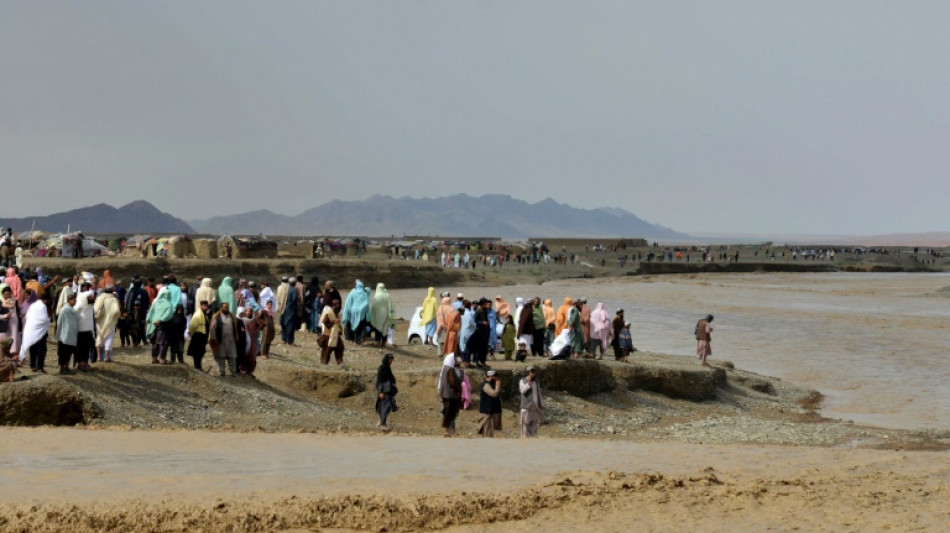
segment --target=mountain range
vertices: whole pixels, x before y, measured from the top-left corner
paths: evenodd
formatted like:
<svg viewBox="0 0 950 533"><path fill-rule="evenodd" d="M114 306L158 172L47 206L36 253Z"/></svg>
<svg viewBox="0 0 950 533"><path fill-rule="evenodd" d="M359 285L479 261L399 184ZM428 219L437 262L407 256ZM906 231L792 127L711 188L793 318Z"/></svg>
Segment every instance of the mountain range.
<svg viewBox="0 0 950 533"><path fill-rule="evenodd" d="M13 228L17 233L34 228L39 231L50 232L82 231L88 233L140 234L145 233L189 234L196 232L187 222L159 210L147 201L138 200L118 208L105 204L100 204L51 215L16 218L0 218L0 226Z"/></svg>
<svg viewBox="0 0 950 533"><path fill-rule="evenodd" d="M665 227L650 223L625 210L616 208L580 209L548 199L532 204L504 195L486 195L479 197L460 194L441 198L390 197L378 195L359 201L334 200L294 216L279 214L265 209L234 215L188 221L199 233L222 234L316 235L416 236L475 236L520 239L531 237L637 237L670 240L688 239L688 236Z"/></svg>
<svg viewBox="0 0 950 533"><path fill-rule="evenodd" d="M682 240L690 237L668 228L650 223L625 210L616 208L580 209L548 199L532 204L504 195L486 195L479 197L461 194L440 198L423 198L375 196L359 201L333 200L294 216L280 214L266 209L187 222L159 210L143 199L118 208L101 204L52 215L0 220L0 225L24 232L35 224L35 229L50 232L64 232L69 228L90 233L139 233L241 235L324 236L394 236L499 237L513 239L536 237L640 237L652 240Z"/></svg>

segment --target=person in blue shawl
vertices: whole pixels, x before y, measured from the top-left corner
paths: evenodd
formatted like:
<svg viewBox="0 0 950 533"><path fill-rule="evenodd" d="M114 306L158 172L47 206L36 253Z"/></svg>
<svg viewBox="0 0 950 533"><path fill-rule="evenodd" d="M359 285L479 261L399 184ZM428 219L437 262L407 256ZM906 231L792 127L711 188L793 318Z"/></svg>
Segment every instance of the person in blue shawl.
<svg viewBox="0 0 950 533"><path fill-rule="evenodd" d="M344 323L346 339L354 341L357 344L361 344L365 331L370 309L370 298L369 291L360 280L356 280L354 289L348 294L342 312L341 322Z"/></svg>
<svg viewBox="0 0 950 533"><path fill-rule="evenodd" d="M170 338L170 322L176 309L171 305L171 293L164 287L149 308L146 318L146 336L152 340L152 364L170 364L167 360L167 354Z"/></svg>
<svg viewBox="0 0 950 533"><path fill-rule="evenodd" d="M488 310L489 328L489 346L488 348L490 357L494 359L495 350L498 343L498 335L497 326L498 322L497 317L497 313L493 306Z"/></svg>
<svg viewBox="0 0 950 533"><path fill-rule="evenodd" d="M459 339L459 346L462 353L463 365L467 367L470 366L471 351L468 346L469 341L477 329L474 317L474 312L471 308L471 304L468 300L464 300L461 311L462 313L461 329Z"/></svg>
<svg viewBox="0 0 950 533"><path fill-rule="evenodd" d="M288 282L289 286L283 311L280 317L281 331L282 338L285 344L294 346L295 332L298 327L298 311L300 297L296 287L296 278L291 277Z"/></svg>
<svg viewBox="0 0 950 533"><path fill-rule="evenodd" d="M235 310L237 309L231 277L224 277L217 291L217 303L219 306L224 303L229 303L229 310Z"/></svg>

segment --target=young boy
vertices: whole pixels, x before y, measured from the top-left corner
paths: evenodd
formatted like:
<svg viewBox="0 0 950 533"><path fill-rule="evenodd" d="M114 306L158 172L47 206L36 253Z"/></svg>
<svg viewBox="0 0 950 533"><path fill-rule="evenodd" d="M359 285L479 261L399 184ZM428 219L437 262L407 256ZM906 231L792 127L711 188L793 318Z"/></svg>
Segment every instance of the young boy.
<svg viewBox="0 0 950 533"><path fill-rule="evenodd" d="M522 362L526 361L528 354L527 346L525 342L520 342L518 350L515 358L516 362Z"/></svg>
<svg viewBox="0 0 950 533"><path fill-rule="evenodd" d="M618 341L621 351L621 356L618 360L622 362L628 362L627 357L636 350L632 343L632 337L630 329L631 323L626 321L623 328L620 332L618 337Z"/></svg>
<svg viewBox="0 0 950 533"><path fill-rule="evenodd" d="M118 321L117 326L120 336L121 347L131 346L132 343L131 338L131 333L132 321L129 313L126 311L122 313L121 317Z"/></svg>

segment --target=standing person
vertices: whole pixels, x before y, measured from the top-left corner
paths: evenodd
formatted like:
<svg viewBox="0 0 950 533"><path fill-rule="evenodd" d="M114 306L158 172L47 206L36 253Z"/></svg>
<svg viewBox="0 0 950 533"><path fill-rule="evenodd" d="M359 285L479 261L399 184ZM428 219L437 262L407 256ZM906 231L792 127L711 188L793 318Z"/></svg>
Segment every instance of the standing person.
<svg viewBox="0 0 950 533"><path fill-rule="evenodd" d="M292 277L288 279L288 286L286 292L286 299L284 305L283 311L280 315L281 333L284 344L290 346L298 346L294 343L295 339L295 331L297 327L297 321L298 293L295 287L297 279Z"/></svg>
<svg viewBox="0 0 950 533"><path fill-rule="evenodd" d="M519 381L520 401L520 410L521 432L522 437L536 437L539 424L544 418L544 413L540 389L536 376L537 369L532 365L527 367L527 376Z"/></svg>
<svg viewBox="0 0 950 533"><path fill-rule="evenodd" d="M0 286L0 316L0 338L11 338L11 352L16 353L20 352L21 333L26 329L21 327L21 318L22 314L20 305L13 296L11 288L3 282Z"/></svg>
<svg viewBox="0 0 950 533"><path fill-rule="evenodd" d="M111 282L104 286L103 292L97 297L93 308L97 334L96 345L98 360L112 362L112 349L117 326L121 313L121 307L114 293L114 286Z"/></svg>
<svg viewBox="0 0 950 533"><path fill-rule="evenodd" d="M74 308L77 298L76 294L69 288L63 290L66 292L66 303L60 311L57 320L57 325L56 329L58 362L60 368L59 374L67 374L71 373L69 369L70 359L74 357L78 360L77 350L78 338L79 316Z"/></svg>
<svg viewBox="0 0 950 533"><path fill-rule="evenodd" d="M613 333L613 327L603 303L597 303L595 308L591 315L590 321L591 331L591 339L589 345L589 351L599 359L603 359L607 348L611 344ZM598 357L597 352L598 346L601 351Z"/></svg>
<svg viewBox="0 0 950 533"><path fill-rule="evenodd" d="M290 288L288 276L281 276L281 282L278 286L276 293L276 312L278 317L282 315L286 306L287 296Z"/></svg>
<svg viewBox="0 0 950 533"><path fill-rule="evenodd" d="M711 344L711 334L713 330L711 324L714 318L710 313L704 318L699 320L696 326L695 335L697 342L697 355L700 359L703 366L710 366L707 361L708 356L712 355Z"/></svg>
<svg viewBox="0 0 950 533"><path fill-rule="evenodd" d="M151 340L153 364L168 364L167 355L170 339L170 321L175 313L175 309L171 303L171 294L166 290L158 293L146 316L146 337Z"/></svg>
<svg viewBox="0 0 950 533"><path fill-rule="evenodd" d="M229 311L235 309L236 309L236 301L231 277L224 277L217 290L217 300L220 306L227 303L229 307Z"/></svg>
<svg viewBox="0 0 950 533"><path fill-rule="evenodd" d="M564 303L557 310L555 322L555 337L559 336L563 330L568 328L568 319L570 311L574 304L573 300L569 297L564 297Z"/></svg>
<svg viewBox="0 0 950 533"><path fill-rule="evenodd" d="M210 321L209 304L208 300L202 300L192 317L189 324L188 332L191 337L187 352L189 356L193 357L194 369L202 370L202 360L205 353L205 348L208 342Z"/></svg>
<svg viewBox="0 0 950 533"><path fill-rule="evenodd" d="M209 309L212 309L217 301L217 293L213 287L211 278L205 277L200 281L200 286L195 293L195 298L197 302L204 301L208 303Z"/></svg>
<svg viewBox="0 0 950 533"><path fill-rule="evenodd" d="M328 366L331 352L334 353L337 364L341 367L345 368L343 364L344 347L342 326L340 316L340 310L341 306L340 301L338 299L331 301L330 305L325 305L320 319L324 331L324 335L328 335L326 344L322 346L321 363Z"/></svg>
<svg viewBox="0 0 950 533"><path fill-rule="evenodd" d="M619 341L620 333L625 328L624 309L617 309L615 317L612 322L613 334L611 345L613 347L615 359L619 361L624 357L623 355L622 348Z"/></svg>
<svg viewBox="0 0 950 533"><path fill-rule="evenodd" d="M427 295L422 304L422 308L420 312L421 323L425 326L425 336L424 345L432 345L436 344L436 326L437 328L436 318L439 303L435 295L435 287L429 287Z"/></svg>
<svg viewBox="0 0 950 533"><path fill-rule="evenodd" d="M578 308L580 312L581 326L584 338L583 341L584 351L590 355L588 348L591 337L591 310L587 304L587 298L581 298L579 307Z"/></svg>
<svg viewBox="0 0 950 533"><path fill-rule="evenodd" d="M82 284L82 291L79 295L75 308L79 316L78 341L77 347L78 367L80 371L86 372L90 370L89 364L90 360L95 358L95 347L96 343L94 335L95 330L94 309L95 293L91 288L91 284L87 282Z"/></svg>
<svg viewBox="0 0 950 533"><path fill-rule="evenodd" d="M271 345L275 337L275 324L273 310L274 301L271 299L265 303L264 308L260 311L260 316L262 324L261 343L261 355L265 360L269 358L269 353Z"/></svg>
<svg viewBox="0 0 950 533"><path fill-rule="evenodd" d="M336 288L334 282L330 280L327 280L324 286L323 301L325 305L329 304L334 300L338 300L343 301L342 296Z"/></svg>
<svg viewBox="0 0 950 533"><path fill-rule="evenodd" d="M381 348L385 345L389 330L395 322L396 315L394 305L384 283L378 283L376 289L371 306L370 313L370 323L375 332L376 340Z"/></svg>
<svg viewBox="0 0 950 533"><path fill-rule="evenodd" d="M570 332L571 344L572 358L577 358L585 352L585 343L583 329L580 312L582 302L579 298L571 307L568 314L568 328Z"/></svg>
<svg viewBox="0 0 950 533"><path fill-rule="evenodd" d="M312 277L309 284L305 287L303 303L304 321L307 330L313 333L319 333L319 317L322 311L321 299L323 294L317 277Z"/></svg>
<svg viewBox="0 0 950 533"><path fill-rule="evenodd" d="M486 379L483 382L480 391L480 401L479 408L480 416L478 422L478 433L484 437L494 438L494 431L502 431L502 413L501 390L501 381L497 378L495 370L489 370L486 375Z"/></svg>
<svg viewBox="0 0 950 533"><path fill-rule="evenodd" d="M549 356L551 343L553 342L555 335L554 335L556 324L556 312L554 308L552 299L545 299L543 305L543 312L545 319L544 348L544 354Z"/></svg>
<svg viewBox="0 0 950 533"><path fill-rule="evenodd" d="M619 333L617 342L621 350L621 354L618 360L622 362L629 362L628 357L635 349L632 342L632 335L630 330L631 324L630 322L626 322Z"/></svg>
<svg viewBox="0 0 950 533"><path fill-rule="evenodd" d="M274 302L275 298L274 291L270 287L270 283L265 281L261 281L260 302L261 308L266 308L267 301ZM271 308L273 313L273 306L272 308Z"/></svg>
<svg viewBox="0 0 950 533"><path fill-rule="evenodd" d="M220 377L225 376L228 369L232 377L238 376L237 361L238 331L236 323L238 319L230 312L229 303L223 302L219 310L212 318L209 328L209 344L214 354L214 358L218 365Z"/></svg>
<svg viewBox="0 0 950 533"><path fill-rule="evenodd" d="M461 308L458 312L461 314L461 328L459 338L459 346L463 366L470 367L471 349L471 340L476 330L476 326L474 318L474 310L471 309L472 303L465 299Z"/></svg>
<svg viewBox="0 0 950 533"><path fill-rule="evenodd" d="M375 407L379 418L377 425L382 431L389 431L390 429L387 423L389 414L397 410L395 399L398 390L396 384L396 379L391 368L394 358L393 353L387 353L383 357L377 372L376 384L377 398Z"/></svg>
<svg viewBox="0 0 950 533"><path fill-rule="evenodd" d="M533 345L535 328L534 323L533 302L530 301L521 305L516 315L518 318L517 322L518 328L517 335L519 344L523 343L527 346Z"/></svg>
<svg viewBox="0 0 950 533"><path fill-rule="evenodd" d="M248 339L248 344L243 368L239 368L245 375L254 378L254 372L256 368L257 357L259 353L259 348L257 340L257 336L261 329L261 321L253 309L245 307L243 319Z"/></svg>
<svg viewBox="0 0 950 533"><path fill-rule="evenodd" d="M452 304L450 297L443 297L439 310L437 319L439 331L437 333L442 339L442 355L450 353L458 353L459 347L459 335L461 328L461 316Z"/></svg>
<svg viewBox="0 0 950 533"><path fill-rule="evenodd" d="M369 315L370 307L369 294L362 281L356 280L354 288L349 293L343 307L342 318L346 339L354 341L358 345L362 344L362 340L365 333L367 319Z"/></svg>
<svg viewBox="0 0 950 533"><path fill-rule="evenodd" d="M19 360L24 360L28 353L30 361L30 367L33 372L45 373L45 361L47 353L47 348L46 344L50 322L48 310L49 294L45 293L40 298L40 303L32 305L26 314L21 343L19 347ZM13 318L18 321L18 316Z"/></svg>
<svg viewBox="0 0 950 533"><path fill-rule="evenodd" d="M459 413L461 405L462 382L455 370L456 364L457 363L455 354L449 353L444 358L438 388L439 395L442 402L442 414L443 416L441 426L445 431L444 437L451 437L457 434L455 430L455 421Z"/></svg>
<svg viewBox="0 0 950 533"><path fill-rule="evenodd" d="M474 313L475 331L469 341L471 356L477 367L487 367L487 357L489 337L489 331L488 309L491 305L491 301L486 298L480 298Z"/></svg>
<svg viewBox="0 0 950 533"><path fill-rule="evenodd" d="M532 313L534 325L533 342L531 348L532 355L540 357L544 355L544 341L546 329L546 320L540 297L535 297L532 301Z"/></svg>
<svg viewBox="0 0 950 533"><path fill-rule="evenodd" d="M188 322L185 314L185 310L183 304L178 304L169 322L168 335L169 336L168 343L171 354L170 361L172 363L177 362L184 365L184 348L185 336L188 326Z"/></svg>

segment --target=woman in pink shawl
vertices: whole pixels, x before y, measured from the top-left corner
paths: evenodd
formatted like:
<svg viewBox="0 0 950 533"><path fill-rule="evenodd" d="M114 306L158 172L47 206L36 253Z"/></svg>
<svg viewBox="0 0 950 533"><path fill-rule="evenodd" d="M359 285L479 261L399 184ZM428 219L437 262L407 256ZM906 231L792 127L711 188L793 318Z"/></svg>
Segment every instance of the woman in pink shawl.
<svg viewBox="0 0 950 533"><path fill-rule="evenodd" d="M603 303L598 303L591 314L590 321L591 332L590 347L591 354L597 355L597 346L600 345L600 354L596 359L602 359L604 354L612 339L612 323L606 311Z"/></svg>
<svg viewBox="0 0 950 533"><path fill-rule="evenodd" d="M6 270L6 276L3 282L8 286L9 286L13 294L13 298L19 302L23 302L23 286L22 281L16 273L14 268L11 267Z"/></svg>

